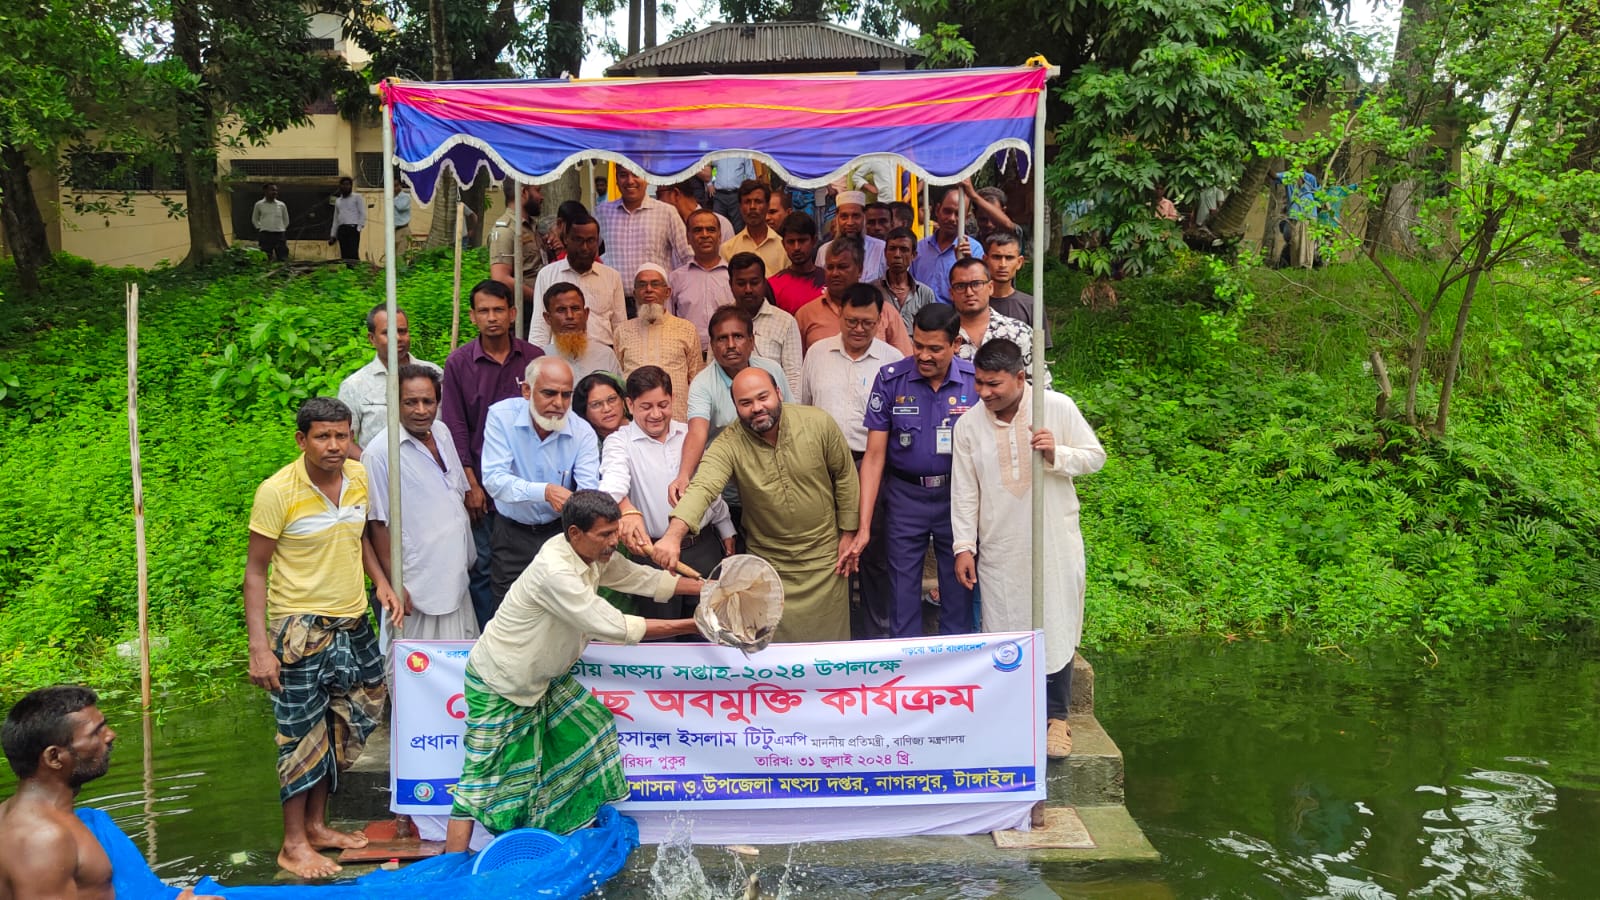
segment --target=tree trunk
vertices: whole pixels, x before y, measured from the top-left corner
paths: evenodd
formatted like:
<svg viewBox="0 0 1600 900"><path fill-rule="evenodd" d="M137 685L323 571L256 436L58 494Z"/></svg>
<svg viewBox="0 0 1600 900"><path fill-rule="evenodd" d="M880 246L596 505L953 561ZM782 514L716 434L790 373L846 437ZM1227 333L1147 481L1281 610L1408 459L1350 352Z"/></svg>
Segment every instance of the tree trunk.
<svg viewBox="0 0 1600 900"><path fill-rule="evenodd" d="M1238 184L1206 222L1206 227L1223 240L1237 240L1243 237L1249 214L1270 172L1272 159L1256 155L1247 164Z"/></svg>
<svg viewBox="0 0 1600 900"><path fill-rule="evenodd" d="M584 44L583 23L584 5L583 0L550 0L548 7L546 47L540 73L542 77L551 78L559 77L564 71L575 76L580 72L583 57Z"/></svg>
<svg viewBox="0 0 1600 900"><path fill-rule="evenodd" d="M1429 119L1438 105L1435 90L1433 63L1438 52L1438 36L1431 33L1436 16L1434 5L1438 0L1404 0L1400 25L1397 31L1394 61L1389 83L1405 92L1404 125L1415 126ZM1415 255L1419 248L1414 230L1418 217L1419 182L1413 178L1392 184L1368 217L1364 239L1369 246L1406 255ZM1431 148L1425 145L1411 151L1404 163L1407 170L1414 171ZM1377 170L1396 161L1380 157Z"/></svg>
<svg viewBox="0 0 1600 900"><path fill-rule="evenodd" d="M1418 423L1417 410L1417 395L1425 364L1426 345L1431 331L1431 308L1422 310L1418 317L1418 321L1408 359L1408 374L1404 416L1408 425L1414 426Z"/></svg>
<svg viewBox="0 0 1600 900"><path fill-rule="evenodd" d="M10 146L0 147L0 224L3 228L4 242L15 262L20 286L25 293L36 294L40 291L39 271L52 261L45 224L30 182L30 167L22 150Z"/></svg>
<svg viewBox="0 0 1600 900"><path fill-rule="evenodd" d="M643 47L648 48L656 46L657 42L657 5L656 0L644 0L643 17Z"/></svg>
<svg viewBox="0 0 1600 900"><path fill-rule="evenodd" d="M206 66L201 47L205 23L202 12L189 0L173 3L173 52L200 81L201 86L179 91L177 97L177 130L178 157L186 182L186 215L191 245L184 264L200 264L223 254L227 248L217 196L216 124L211 100L204 85Z"/></svg>
<svg viewBox="0 0 1600 900"><path fill-rule="evenodd" d="M437 187L431 207L431 222L425 247L432 248L451 245L455 230L457 198L456 181L451 170L446 170ZM453 80L453 67L443 5L445 0L428 0L432 80L440 82Z"/></svg>
<svg viewBox="0 0 1600 900"><path fill-rule="evenodd" d="M642 0L629 0L628 11L628 55L634 55L640 51L640 30L642 15Z"/></svg>

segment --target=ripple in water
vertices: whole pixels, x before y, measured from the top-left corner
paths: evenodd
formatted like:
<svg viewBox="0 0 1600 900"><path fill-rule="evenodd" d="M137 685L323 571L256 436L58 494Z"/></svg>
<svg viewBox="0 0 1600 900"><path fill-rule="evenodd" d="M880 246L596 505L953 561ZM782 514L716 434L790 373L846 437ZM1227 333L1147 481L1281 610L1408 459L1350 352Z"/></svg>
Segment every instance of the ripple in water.
<svg viewBox="0 0 1600 900"><path fill-rule="evenodd" d="M1528 852L1541 828L1537 818L1556 809L1555 788L1543 778L1530 773L1475 769L1462 776L1460 784L1416 786L1415 793L1438 798L1431 807L1421 811L1418 825L1425 852L1420 867L1437 873L1414 893L1432 897L1531 896L1549 872ZM1258 868L1266 879L1290 895L1311 898L1354 898L1380 900L1412 893L1394 877L1362 866L1373 838L1373 829L1364 824L1352 829L1345 848L1300 854L1262 838L1236 831L1207 841L1214 850L1243 859ZM1350 803L1351 811L1365 818L1377 816L1365 802ZM1539 760L1525 759L1516 761L1539 766Z"/></svg>

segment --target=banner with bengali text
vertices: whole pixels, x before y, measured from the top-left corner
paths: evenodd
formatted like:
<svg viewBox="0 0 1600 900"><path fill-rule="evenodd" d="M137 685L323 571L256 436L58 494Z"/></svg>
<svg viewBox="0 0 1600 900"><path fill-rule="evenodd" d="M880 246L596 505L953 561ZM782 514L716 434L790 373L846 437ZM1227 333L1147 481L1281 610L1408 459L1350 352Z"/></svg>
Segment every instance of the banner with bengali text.
<svg viewBox="0 0 1600 900"><path fill-rule="evenodd" d="M1006 822L1045 796L1043 661L1033 633L1010 633L836 643L776 644L748 658L737 650L704 644L591 645L571 671L615 716L631 797L620 808L637 817L657 813L789 810L783 822L806 821L792 813L811 808L937 806L949 816L886 816L872 828L877 835L939 832L929 824L949 820L946 832L992 819L962 804L986 804ZM392 810L413 815L447 815L462 761L466 711L462 688L470 642L398 641L396 647L391 773ZM821 838L813 828L799 837ZM749 837L749 815L740 834Z"/></svg>

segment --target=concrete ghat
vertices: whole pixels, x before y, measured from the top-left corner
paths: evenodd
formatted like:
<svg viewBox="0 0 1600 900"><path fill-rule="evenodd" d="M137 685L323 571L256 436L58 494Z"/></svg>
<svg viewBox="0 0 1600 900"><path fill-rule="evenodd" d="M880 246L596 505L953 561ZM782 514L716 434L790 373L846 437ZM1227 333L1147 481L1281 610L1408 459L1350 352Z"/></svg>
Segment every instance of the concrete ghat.
<svg viewBox="0 0 1600 900"><path fill-rule="evenodd" d="M1072 709L1073 754L1066 760L1052 761L1047 768L1048 805L1073 806L1096 845L1093 849L1045 849L1001 850L990 835L910 837L806 844L808 854L815 849L830 858L871 860L876 863L949 862L992 862L1007 858L1045 864L1074 864L1095 863L1142 864L1159 862L1159 855L1123 806L1123 754L1094 716L1094 670L1080 654L1074 662ZM330 801L334 813L341 821L362 823L389 818L389 741L386 727L370 737L364 754L341 779L340 789ZM727 857L720 847L701 847L695 852L709 862ZM770 849L762 854L763 862L774 853Z"/></svg>

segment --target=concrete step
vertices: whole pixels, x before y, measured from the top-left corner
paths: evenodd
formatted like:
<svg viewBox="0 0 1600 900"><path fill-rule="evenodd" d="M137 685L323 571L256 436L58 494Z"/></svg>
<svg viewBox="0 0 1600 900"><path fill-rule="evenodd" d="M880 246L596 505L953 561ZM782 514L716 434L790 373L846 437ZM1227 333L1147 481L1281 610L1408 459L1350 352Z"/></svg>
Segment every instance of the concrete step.
<svg viewBox="0 0 1600 900"><path fill-rule="evenodd" d="M1121 805L1124 801L1124 760L1120 750L1093 715L1072 715L1070 721L1073 738L1072 754L1064 760L1052 760L1048 765L1046 775L1050 803L1082 806Z"/></svg>
<svg viewBox="0 0 1600 900"><path fill-rule="evenodd" d="M1085 658L1081 652L1074 655L1073 666L1073 676L1069 706L1069 713L1074 716L1093 716L1095 712L1094 701L1094 682L1095 676L1093 667Z"/></svg>

